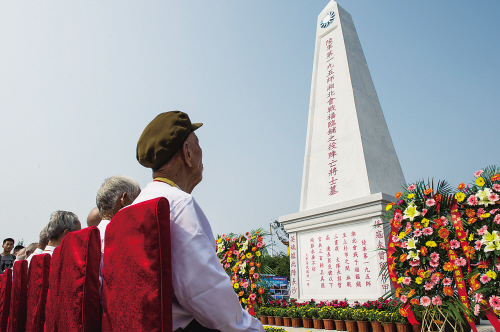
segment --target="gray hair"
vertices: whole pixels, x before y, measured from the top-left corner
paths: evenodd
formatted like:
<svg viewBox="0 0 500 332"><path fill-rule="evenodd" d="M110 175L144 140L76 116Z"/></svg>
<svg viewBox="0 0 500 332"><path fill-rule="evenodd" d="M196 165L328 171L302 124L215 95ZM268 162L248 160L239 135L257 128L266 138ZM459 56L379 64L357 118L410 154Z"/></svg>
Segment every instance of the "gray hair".
<svg viewBox="0 0 500 332"><path fill-rule="evenodd" d="M48 244L49 240L48 236L47 235L47 226L45 226L41 231L39 235L39 244L46 245Z"/></svg>
<svg viewBox="0 0 500 332"><path fill-rule="evenodd" d="M117 175L106 179L100 188L97 193L96 202L101 218L104 214L109 215L113 214L116 203L124 193L127 193L128 197L133 201L139 194L141 190L138 182L130 177L121 175Z"/></svg>
<svg viewBox="0 0 500 332"><path fill-rule="evenodd" d="M27 248L25 247L18 251L18 252L16 256L16 261L25 260L26 258L26 252Z"/></svg>
<svg viewBox="0 0 500 332"><path fill-rule="evenodd" d="M26 256L26 259L35 251L38 245L38 243L32 243L28 246L27 247L25 252Z"/></svg>
<svg viewBox="0 0 500 332"><path fill-rule="evenodd" d="M78 218L74 213L67 211L60 211L60 210L51 214L46 233L49 240L57 240L64 232L67 228L71 232L81 229L81 224Z"/></svg>

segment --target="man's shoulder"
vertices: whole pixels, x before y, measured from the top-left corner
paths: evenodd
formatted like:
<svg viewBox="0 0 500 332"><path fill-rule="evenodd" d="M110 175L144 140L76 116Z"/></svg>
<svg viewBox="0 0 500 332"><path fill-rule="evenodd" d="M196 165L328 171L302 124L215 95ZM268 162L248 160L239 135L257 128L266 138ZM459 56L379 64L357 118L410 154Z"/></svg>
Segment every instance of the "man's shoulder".
<svg viewBox="0 0 500 332"><path fill-rule="evenodd" d="M146 201L160 197L165 197L169 202L171 209L180 203L193 201L192 195L181 190L179 188L173 187L165 183L159 182L150 182L141 192L133 203L134 204L140 203Z"/></svg>

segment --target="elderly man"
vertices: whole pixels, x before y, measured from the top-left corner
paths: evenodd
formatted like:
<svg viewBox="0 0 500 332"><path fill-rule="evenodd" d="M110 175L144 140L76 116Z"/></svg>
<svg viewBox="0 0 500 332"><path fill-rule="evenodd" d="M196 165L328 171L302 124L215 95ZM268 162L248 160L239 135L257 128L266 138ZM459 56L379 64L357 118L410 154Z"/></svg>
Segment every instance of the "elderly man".
<svg viewBox="0 0 500 332"><path fill-rule="evenodd" d="M16 257L16 261L25 260L29 258L34 252L37 248L38 243L31 243L29 246L24 248L19 251L17 256Z"/></svg>
<svg viewBox="0 0 500 332"><path fill-rule="evenodd" d="M201 208L191 194L196 185L201 182L203 173L202 152L196 135L194 131L200 127L201 123L192 124L187 114L177 111L159 114L144 130L137 144L137 158L140 164L153 170L153 181L146 186L133 204L161 197L167 198L170 203L172 280L174 294L173 305L173 330L192 331L264 331L261 323L242 309L228 276L223 269L217 257L214 237L209 223ZM213 305L216 298L217 305Z"/></svg>
<svg viewBox="0 0 500 332"><path fill-rule="evenodd" d="M47 253L52 256L54 249L60 245L63 239L66 234L73 231L77 231L81 229L81 224L78 218L74 213L67 211L57 211L51 214L49 223L48 223L46 232L48 237L49 241L44 250L43 253Z"/></svg>
<svg viewBox="0 0 500 332"><path fill-rule="evenodd" d="M45 226L41 231L39 235L39 241L35 249L32 254L27 257L28 265L29 265L33 256L43 253L44 250L49 242L49 240L47 236L47 226Z"/></svg>
<svg viewBox="0 0 500 332"><path fill-rule="evenodd" d="M100 215L99 210L97 207L94 207L90 212L87 218L87 223L88 227L95 226L97 227L100 223L102 219Z"/></svg>

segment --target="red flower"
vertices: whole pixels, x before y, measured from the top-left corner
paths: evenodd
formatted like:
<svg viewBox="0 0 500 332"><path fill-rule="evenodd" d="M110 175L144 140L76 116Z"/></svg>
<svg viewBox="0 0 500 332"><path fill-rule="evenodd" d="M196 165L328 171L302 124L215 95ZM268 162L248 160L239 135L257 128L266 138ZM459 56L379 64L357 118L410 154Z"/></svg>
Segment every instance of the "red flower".
<svg viewBox="0 0 500 332"><path fill-rule="evenodd" d="M500 174L495 174L492 178L491 176L491 181L496 181L500 180Z"/></svg>
<svg viewBox="0 0 500 332"><path fill-rule="evenodd" d="M448 296L452 296L453 294L453 289L451 287L447 286L446 285L443 290L446 295Z"/></svg>
<svg viewBox="0 0 500 332"><path fill-rule="evenodd" d="M464 183L460 183L458 187L458 190L463 190L465 188L465 184Z"/></svg>
<svg viewBox="0 0 500 332"><path fill-rule="evenodd" d="M438 233L439 236L444 239L448 237L449 235L449 231L445 228L441 228Z"/></svg>
<svg viewBox="0 0 500 332"><path fill-rule="evenodd" d="M397 194L396 192L395 198L397 199L401 198L402 194L403 193L399 192Z"/></svg>
<svg viewBox="0 0 500 332"><path fill-rule="evenodd" d="M258 293L262 295L264 293L264 289L263 288L259 288Z"/></svg>

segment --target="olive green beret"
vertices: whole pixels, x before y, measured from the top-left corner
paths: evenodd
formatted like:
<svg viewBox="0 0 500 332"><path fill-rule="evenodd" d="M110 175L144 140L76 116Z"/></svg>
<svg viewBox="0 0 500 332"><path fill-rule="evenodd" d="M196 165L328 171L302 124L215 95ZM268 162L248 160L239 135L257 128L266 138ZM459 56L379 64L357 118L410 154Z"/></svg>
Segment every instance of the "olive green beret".
<svg viewBox="0 0 500 332"><path fill-rule="evenodd" d="M202 123L191 123L189 116L185 113L178 111L170 111L158 115L147 125L140 137L137 144L136 157L140 164L144 166L155 170L159 168L169 161L172 156L180 149L184 141L186 140L190 133L202 126Z"/></svg>

